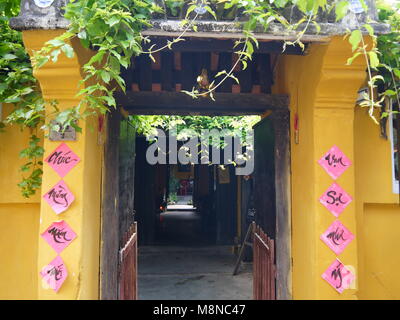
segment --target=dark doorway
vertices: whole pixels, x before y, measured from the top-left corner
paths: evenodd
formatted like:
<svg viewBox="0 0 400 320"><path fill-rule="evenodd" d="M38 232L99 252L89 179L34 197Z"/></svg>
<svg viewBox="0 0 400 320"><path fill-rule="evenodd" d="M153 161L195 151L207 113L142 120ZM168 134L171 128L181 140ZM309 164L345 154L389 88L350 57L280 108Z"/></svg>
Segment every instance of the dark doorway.
<svg viewBox="0 0 400 320"><path fill-rule="evenodd" d="M168 216L168 204L172 194L170 165L149 165L145 157L148 141L132 132L124 136L121 132L126 132L119 109L108 119L108 137L106 145L104 170L102 222L101 293L102 299L118 299L119 252L124 245L125 231L133 221L138 221L139 263L139 275L141 270L140 261L148 262L142 274L146 279L145 283L151 283L152 261L161 266L165 276L171 277L171 268L176 271L181 265L187 272L184 279L178 279L173 285L178 286L189 283L216 280L207 278L207 267L211 273L221 269L214 264L218 261L232 269L237 252L248 226L254 219L276 243L277 298L290 299L290 176L288 96L271 95L272 75L270 67L270 54L266 52L259 53L246 71L238 71L241 85L238 89L231 81L224 84L215 95L216 102L209 99L192 99L179 91L183 89L191 90L191 82L202 68L212 69L212 65L227 69L232 62L232 53L218 52L216 61L214 52L193 52L185 51L161 54L161 63L156 69L147 57L140 57L133 63L133 69L125 71L124 77L128 84L127 94L116 93L117 103L131 114L200 115L262 115L269 109L273 113L255 126L255 171L247 177L239 177L235 175L233 166L227 166L223 171L217 166L194 165L190 170L193 175L179 182L179 196L184 197L191 193L190 215L178 211L167 236L162 230L162 224ZM176 262L163 266L161 261L155 262L164 255ZM177 253L172 244L188 248ZM182 217L189 218L191 227L182 223ZM200 260L206 263L199 269L192 265L194 261L201 265ZM158 287L147 287L149 296ZM194 236L190 241L183 236L185 233ZM247 252L245 260L251 261L251 252ZM189 169L181 166L180 171L185 172ZM200 257L215 257L212 261ZM178 289L175 299L183 291ZM140 260L141 252L147 256ZM221 255L228 259L218 259Z"/></svg>
<svg viewBox="0 0 400 320"><path fill-rule="evenodd" d="M183 166L171 164L161 164L151 165L146 162L146 151L149 144L144 137L136 137L135 189L135 212L139 230L139 246L158 245L201 246L208 245L235 245L237 241L237 177L233 166L229 165L222 168L217 165L204 165L198 164Z"/></svg>
<svg viewBox="0 0 400 320"><path fill-rule="evenodd" d="M107 188L118 189L118 208L115 212L119 227L117 236L119 240L115 247L123 248L122 237L127 227L135 220L138 224L139 262L139 298L142 285L152 283L149 263L165 255L181 260L179 264L183 267L187 263L185 279L176 278L177 274L164 274L163 277L169 276L177 281L173 283L165 283L168 287L194 277L199 281L207 274L207 268L214 265L218 261L233 270L236 252L241 244L247 227L254 221L278 244L280 239L277 230L278 218L276 213L285 209L281 205L277 205L277 181L285 181L277 174L287 167L276 164L277 149L276 136L277 118L271 116L260 121L254 128L255 142L254 150L255 168L250 176L236 176L234 167L230 164L223 169L216 165L191 165L190 170L176 166L175 170L181 171L183 180L192 181L192 185L184 190L180 187L173 189L171 179L173 170L171 165L149 165L145 156L149 144L144 137L138 136L124 120L119 122L118 150L113 153L114 161L119 163L117 178L110 176L109 181L117 180L118 183L107 184ZM182 197L190 195L190 203L182 211L172 205L168 208L172 192L177 191ZM190 263L198 259L192 255L197 252L204 265L199 274L192 276ZM143 298L155 297L149 287L142 287ZM243 260L251 263L252 253L249 249ZM285 252L281 257L276 253L276 264L282 259L288 259ZM165 266L161 272L171 272L171 267ZM141 269L147 281L140 281ZM110 148L115 148L115 139L110 141ZM103 234L111 237L110 232L103 229ZM211 273L222 269L209 269ZM245 265L244 272L251 271ZM103 271L108 264L103 262ZM111 124L117 120L110 118ZM208 257L216 257L211 262ZM284 243L287 248L291 243ZM113 267L118 269L118 262ZM177 290L175 297L180 297ZM160 277L160 269L156 275ZM170 287L164 292L169 293ZM222 273L227 274L227 268Z"/></svg>

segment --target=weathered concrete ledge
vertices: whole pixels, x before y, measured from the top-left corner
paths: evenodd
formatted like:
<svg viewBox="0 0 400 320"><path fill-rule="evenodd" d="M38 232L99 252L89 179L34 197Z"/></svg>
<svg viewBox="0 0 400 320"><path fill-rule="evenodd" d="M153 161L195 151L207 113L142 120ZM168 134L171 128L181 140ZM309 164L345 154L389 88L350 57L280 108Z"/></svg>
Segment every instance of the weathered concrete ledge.
<svg viewBox="0 0 400 320"><path fill-rule="evenodd" d="M352 26L348 23L344 24L336 23L319 23L320 30L313 24L301 24L297 30L290 31L280 24L272 23L267 31L263 30L262 26L258 26L254 32L256 38L268 40L293 40L297 38L299 32L307 28L305 33L302 38L303 41L327 41L331 36L338 35L344 35L348 29L355 29L355 25ZM243 22L198 21L196 20L197 32L191 31L186 32L184 36L191 37L197 37L202 38L206 37L215 38L239 38L243 37ZM163 36L177 36L181 34L185 28L181 24L179 20L151 20L153 27L148 29L143 32L144 35ZM376 34L384 34L389 32L389 26L385 24L375 23L370 23Z"/></svg>
<svg viewBox="0 0 400 320"><path fill-rule="evenodd" d="M298 32L306 28L306 32L302 38L304 42L321 41L327 41L333 35L344 35L348 29L353 29L357 28L357 19L361 24L367 19L366 15L362 13L357 15L351 13L339 22L332 22L331 18L321 16L319 24L320 30L313 24L301 24L296 31L289 31L279 23L272 23L266 31L259 25L254 32L258 39L273 40L292 40L297 38ZM33 0L22 0L21 7L21 12L19 16L10 20L11 27L17 30L48 29L68 29L69 21L63 17L63 9L69 0L49 0L50 5L46 8L39 8ZM188 31L184 36L193 37L224 38L239 38L243 37L243 16L238 16L235 21L226 21L204 20L205 16L196 21L198 32ZM181 24L181 20L171 20L163 18L161 19L155 19L151 21L153 27L145 30L143 35L168 36L179 36L185 28ZM381 34L388 33L390 29L388 25L377 23L370 23L374 29L376 34ZM368 3L370 10L369 17L376 17L376 12L373 0L369 0Z"/></svg>

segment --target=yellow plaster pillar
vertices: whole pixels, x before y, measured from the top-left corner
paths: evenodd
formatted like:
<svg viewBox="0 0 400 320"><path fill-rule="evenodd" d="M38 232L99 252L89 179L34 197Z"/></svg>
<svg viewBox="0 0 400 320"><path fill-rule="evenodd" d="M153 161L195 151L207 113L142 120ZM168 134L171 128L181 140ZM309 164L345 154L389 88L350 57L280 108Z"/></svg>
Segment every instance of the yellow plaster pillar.
<svg viewBox="0 0 400 320"><path fill-rule="evenodd" d="M354 199L340 215L339 220L355 235L355 239L350 243L338 257L343 264L355 274L356 280L352 289L347 289L341 294L335 291L326 281L322 279L321 275L335 259L337 255L318 238L331 224L336 218L320 203L316 203L316 233L315 237L317 242L316 251L317 262L316 267L317 280L316 287L316 298L323 299L356 299L358 272L356 218L355 202L357 201L355 194L354 145L354 111L357 92L365 79L365 66L360 59L351 66L345 66L347 60L352 54L346 41L339 38L334 40L330 43L323 59L320 82L316 88L316 96L314 102L314 154L313 152L315 162L314 166L315 182L314 196L316 201L334 181L316 161L322 157L333 145L337 145L353 164L335 181Z"/></svg>
<svg viewBox="0 0 400 320"><path fill-rule="evenodd" d="M292 172L292 240L293 264L293 299L356 299L358 275L356 207L354 157L354 109L358 90L365 80L365 62L363 58L356 59L351 66L346 66L346 61L352 55L350 45L340 36L334 38L327 44L312 44L308 55L303 57L286 56L281 60L278 70L279 78L274 88L274 93L289 93L291 98L291 150ZM336 218L318 200L333 182L337 182L353 199L338 218L356 237L338 257L319 237ZM321 276L337 257L356 274L355 288L344 290L341 295L324 280ZM329 176L317 161L335 144L354 163L336 180ZM294 120L296 112L299 120L299 142L295 143Z"/></svg>
<svg viewBox="0 0 400 320"><path fill-rule="evenodd" d="M38 275L38 299L97 299L99 295L99 268L101 177L102 148L98 145L97 132L97 121L94 117L79 124L84 132L77 135L77 141L65 141L71 150L81 158L80 162L63 178L59 177L57 173L46 163L44 163L43 170L42 196L50 190L56 183L63 179L76 198L71 206L64 212L57 215L42 197L41 202L37 269L37 273L58 255L40 235L45 230L55 221L65 220L77 235L76 239L66 248L60 254L68 270L68 277L57 294L51 289L45 289L42 285L42 278ZM35 76L39 81L45 100L57 100L61 110L75 105L80 101L76 95L78 91L78 83L82 79L81 66L90 56L90 51L82 48L78 42L72 42L75 52L74 58L70 59L61 54L56 63L50 62L35 72ZM24 43L28 51L40 49L46 41L51 39L62 33L64 30L35 30L23 32ZM45 158L62 143L45 139L44 143L45 153Z"/></svg>

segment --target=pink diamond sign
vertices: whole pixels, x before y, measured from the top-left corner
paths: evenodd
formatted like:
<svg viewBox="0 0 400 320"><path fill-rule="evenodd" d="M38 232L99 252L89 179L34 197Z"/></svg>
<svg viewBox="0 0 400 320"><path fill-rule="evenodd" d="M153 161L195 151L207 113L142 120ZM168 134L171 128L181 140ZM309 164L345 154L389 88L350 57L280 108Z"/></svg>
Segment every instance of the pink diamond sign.
<svg viewBox="0 0 400 320"><path fill-rule="evenodd" d="M345 171L351 166L351 162L337 146L333 146L318 162L325 170L334 180L338 179L342 174Z"/></svg>
<svg viewBox="0 0 400 320"><path fill-rule="evenodd" d="M76 234L71 228L64 220L59 222L55 222L50 225L41 235L47 242L58 254L64 250L76 237Z"/></svg>
<svg viewBox="0 0 400 320"><path fill-rule="evenodd" d="M346 289L348 289L354 280L355 276L351 271L347 269L339 259L336 259L322 275L322 278L328 282L334 289L341 293Z"/></svg>
<svg viewBox="0 0 400 320"><path fill-rule="evenodd" d="M319 238L334 252L338 255L340 255L350 242L354 239L354 235L338 220L335 220L329 227Z"/></svg>
<svg viewBox="0 0 400 320"><path fill-rule="evenodd" d="M64 177L69 171L79 163L80 159L65 143L61 143L44 161L46 162L58 173L60 177Z"/></svg>
<svg viewBox="0 0 400 320"><path fill-rule="evenodd" d="M60 256L58 256L47 265L43 267L40 273L43 279L43 284L45 288L48 287L52 289L56 292L58 292L68 275L66 267L63 261Z"/></svg>
<svg viewBox="0 0 400 320"><path fill-rule="evenodd" d="M351 196L346 193L337 183L333 183L324 193L319 200L334 216L339 217L343 210L349 205L352 200Z"/></svg>
<svg viewBox="0 0 400 320"><path fill-rule="evenodd" d="M74 196L67 186L64 181L61 180L42 197L49 203L49 204L57 215L61 213L68 209L71 204L74 200Z"/></svg>

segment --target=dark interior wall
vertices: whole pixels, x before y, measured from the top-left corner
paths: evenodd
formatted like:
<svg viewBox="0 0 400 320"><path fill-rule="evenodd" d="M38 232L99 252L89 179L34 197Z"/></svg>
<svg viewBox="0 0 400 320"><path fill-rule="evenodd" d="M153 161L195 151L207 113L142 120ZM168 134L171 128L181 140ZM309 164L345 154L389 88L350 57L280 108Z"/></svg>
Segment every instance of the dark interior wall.
<svg viewBox="0 0 400 320"><path fill-rule="evenodd" d="M251 214L255 206L253 188L254 181L254 177L255 176L251 175L247 178L241 177L241 189L240 187L241 194L239 195L241 198L240 204L241 208L240 207L241 217L241 236L240 243L243 243L249 226L253 220ZM246 245L244 255L244 261L251 261L252 257L252 248Z"/></svg>
<svg viewBox="0 0 400 320"><path fill-rule="evenodd" d="M146 152L148 144L144 137L137 137L136 142L135 180L135 193L134 200L136 215L136 219L138 223L138 235L139 245L148 245L154 242L155 235L156 204L155 198L156 192L155 181L156 167L147 163L146 158Z"/></svg>
<svg viewBox="0 0 400 320"><path fill-rule="evenodd" d="M155 167L156 172L155 173L155 177L156 181L155 186L155 190L156 194L155 195L156 203L157 205L162 203L165 194L166 197L167 188L168 180L167 182L168 170L168 166L164 164L156 164Z"/></svg>
<svg viewBox="0 0 400 320"><path fill-rule="evenodd" d="M209 201L210 193L209 183L210 178L209 165L196 165L194 169L194 186L193 201L195 206L201 211L204 206L205 202Z"/></svg>
<svg viewBox="0 0 400 320"><path fill-rule="evenodd" d="M123 235L133 223L135 219L134 202L135 166L135 147L136 133L134 128L130 125L126 119L122 119L120 124L119 145L119 224L120 234ZM125 244L120 243L120 247Z"/></svg>
<svg viewBox="0 0 400 320"><path fill-rule="evenodd" d="M216 173L216 188L214 196L217 227L216 234L216 243L219 245L229 245L234 244L234 239L236 235L236 230L237 216L236 212L237 203L236 199L237 187L237 181L234 168L231 164L225 167L225 170L222 170L216 166L217 175Z"/></svg>
<svg viewBox="0 0 400 320"><path fill-rule="evenodd" d="M197 166L198 170L198 178L196 175L197 189L198 195L200 198L209 194L209 174L208 165L199 165Z"/></svg>
<svg viewBox="0 0 400 320"><path fill-rule="evenodd" d="M255 141L254 146L254 158L255 162L253 178L254 176L254 184L255 218L256 223L271 237L275 240L276 234L276 216L275 185L274 140L274 134L272 120L267 117L262 120L254 126L254 137Z"/></svg>
<svg viewBox="0 0 400 320"><path fill-rule="evenodd" d="M247 231L248 227L251 222L251 216L249 216L251 212L255 207L253 188L254 180L254 176L250 175L247 179L241 177L241 196L240 194L241 200L240 202L241 206L241 241L243 241Z"/></svg>
<svg viewBox="0 0 400 320"><path fill-rule="evenodd" d="M195 172L195 203L201 216L203 233L206 238L207 242L222 245L230 245L234 244L237 228L237 179L235 173L235 168L231 165L225 166L225 170L221 170L217 165L196 165ZM164 191L167 184L168 169L168 165L149 165L145 157L148 144L144 137L137 137L136 142L135 181L135 188L134 205L136 213L136 219L138 223L139 245L150 245L155 242L156 234L156 219L158 206L161 202Z"/></svg>

